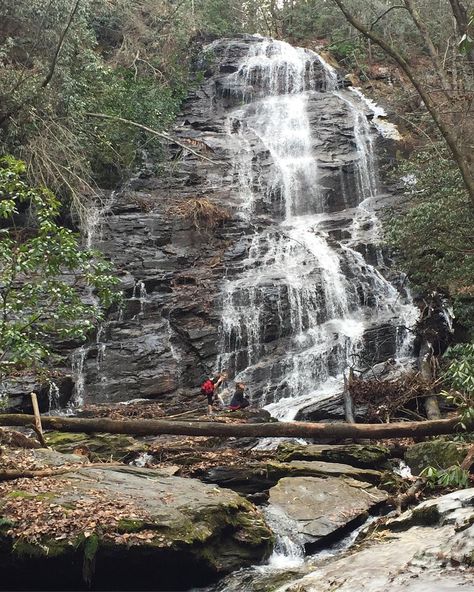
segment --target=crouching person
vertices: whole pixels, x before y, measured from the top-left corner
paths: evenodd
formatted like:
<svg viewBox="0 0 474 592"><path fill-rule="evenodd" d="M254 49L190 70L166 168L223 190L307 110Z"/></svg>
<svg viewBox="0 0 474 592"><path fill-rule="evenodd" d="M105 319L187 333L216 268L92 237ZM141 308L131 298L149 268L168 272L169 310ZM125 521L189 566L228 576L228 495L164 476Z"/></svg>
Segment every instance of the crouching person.
<svg viewBox="0 0 474 592"><path fill-rule="evenodd" d="M241 383L236 383L235 391L230 403L229 408L230 410L234 411L248 407L250 403L249 399L245 395L245 384L240 382Z"/></svg>

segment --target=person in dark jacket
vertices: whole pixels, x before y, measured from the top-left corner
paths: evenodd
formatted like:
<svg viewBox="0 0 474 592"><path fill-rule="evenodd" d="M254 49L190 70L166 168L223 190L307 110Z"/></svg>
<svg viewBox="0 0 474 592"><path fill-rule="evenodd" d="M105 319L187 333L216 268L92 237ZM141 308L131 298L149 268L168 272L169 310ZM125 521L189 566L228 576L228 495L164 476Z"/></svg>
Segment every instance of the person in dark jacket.
<svg viewBox="0 0 474 592"><path fill-rule="evenodd" d="M230 403L229 409L233 411L246 408L250 405L250 402L244 393L245 391L245 384L240 382L236 384L235 391Z"/></svg>

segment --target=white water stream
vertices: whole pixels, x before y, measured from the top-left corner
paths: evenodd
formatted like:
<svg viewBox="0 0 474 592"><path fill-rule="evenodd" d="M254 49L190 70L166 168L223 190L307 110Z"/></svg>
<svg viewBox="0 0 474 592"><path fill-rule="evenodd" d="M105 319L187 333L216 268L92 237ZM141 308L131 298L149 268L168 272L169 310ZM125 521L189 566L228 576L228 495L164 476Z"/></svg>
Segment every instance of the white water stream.
<svg viewBox="0 0 474 592"><path fill-rule="evenodd" d="M316 53L280 41L263 40L251 45L237 72L228 75L228 81L244 98L245 104L230 112L227 128L235 156L233 164L242 206L242 214L250 224L263 203L270 213L272 223L254 232L240 274L229 277L224 284L219 368L226 368L240 380L253 384L266 379L266 386L252 395L255 402L265 405L276 416L292 420L299 407L341 390L342 373L364 346L364 334L383 325L409 327L417 316L414 307L403 299L395 287L353 247L369 227L371 242L376 242L379 225L371 204L378 196L379 186L374 148L375 133L367 118L367 106L358 93L338 89L336 73ZM351 210L350 240L335 242L324 227L333 210L320 181L322 169L313 148L318 141L310 119L310 102L324 94L333 96L348 113L352 128L351 138L358 205ZM253 163L257 150L268 155L269 164L264 180ZM274 351L269 344L276 339L285 344L280 351ZM404 329L398 329L398 343L406 345Z"/></svg>

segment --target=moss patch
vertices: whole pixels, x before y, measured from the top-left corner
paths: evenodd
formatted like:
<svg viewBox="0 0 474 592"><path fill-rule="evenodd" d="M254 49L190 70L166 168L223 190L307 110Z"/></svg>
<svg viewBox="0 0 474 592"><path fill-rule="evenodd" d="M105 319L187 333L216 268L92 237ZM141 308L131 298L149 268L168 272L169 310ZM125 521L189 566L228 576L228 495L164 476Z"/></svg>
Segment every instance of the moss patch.
<svg viewBox="0 0 474 592"><path fill-rule="evenodd" d="M16 490L9 492L6 497L15 498L34 498L35 494L20 490Z"/></svg>
<svg viewBox="0 0 474 592"><path fill-rule="evenodd" d="M74 546L69 541L61 540L63 541L49 540L42 541L35 543L30 542L20 539L18 539L13 545L12 552L18 557L34 557L38 558L43 557L57 557L73 550Z"/></svg>
<svg viewBox="0 0 474 592"><path fill-rule="evenodd" d="M134 519L123 518L119 520L117 527L117 531L120 533L125 533L138 532L145 529L147 525L146 521Z"/></svg>
<svg viewBox="0 0 474 592"><path fill-rule="evenodd" d="M100 434L90 435L83 433L63 433L54 431L45 434L46 443L54 449L63 453L73 453L75 450L80 449L88 454L91 460L127 460L135 457L140 453L148 450L148 445L129 436L117 434Z"/></svg>
<svg viewBox="0 0 474 592"><path fill-rule="evenodd" d="M418 475L426 466L432 466L438 469L445 469L454 465L460 464L466 455L469 444L450 441L446 441L442 439L438 439L415 444L409 447L405 454L405 461L414 474Z"/></svg>
<svg viewBox="0 0 474 592"><path fill-rule="evenodd" d="M14 522L7 518L1 517L0 515L0 532L3 530L7 530L13 526L14 524Z"/></svg>
<svg viewBox="0 0 474 592"><path fill-rule="evenodd" d="M42 493L34 494L26 491L18 490L14 490L5 495L7 497L12 498L17 499L15 498L34 499L41 500L52 499L55 495L52 493Z"/></svg>

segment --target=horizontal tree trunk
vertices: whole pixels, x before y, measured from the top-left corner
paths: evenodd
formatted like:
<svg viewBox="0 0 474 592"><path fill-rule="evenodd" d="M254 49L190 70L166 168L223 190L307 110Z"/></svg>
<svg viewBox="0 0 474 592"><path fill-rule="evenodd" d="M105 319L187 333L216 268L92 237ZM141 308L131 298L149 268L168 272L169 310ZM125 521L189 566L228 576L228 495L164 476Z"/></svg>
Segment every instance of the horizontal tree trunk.
<svg viewBox="0 0 474 592"><path fill-rule="evenodd" d="M0 470L0 482L14 480L22 478L36 478L49 477L67 473L72 471L74 469L69 466L53 469L29 470L26 469L22 470Z"/></svg>
<svg viewBox="0 0 474 592"><path fill-rule="evenodd" d="M101 432L141 436L166 434L190 436L253 437L294 437L320 439L355 439L359 438L370 439L406 437L419 437L453 433L461 430L459 418L420 422L409 422L385 424L367 424L288 422L281 422L254 424L235 424L212 422L153 420L113 420L105 418L89 419L62 417L42 417L43 428L61 431L90 433ZM19 414L0 414L0 426L23 426L34 425L34 416Z"/></svg>

